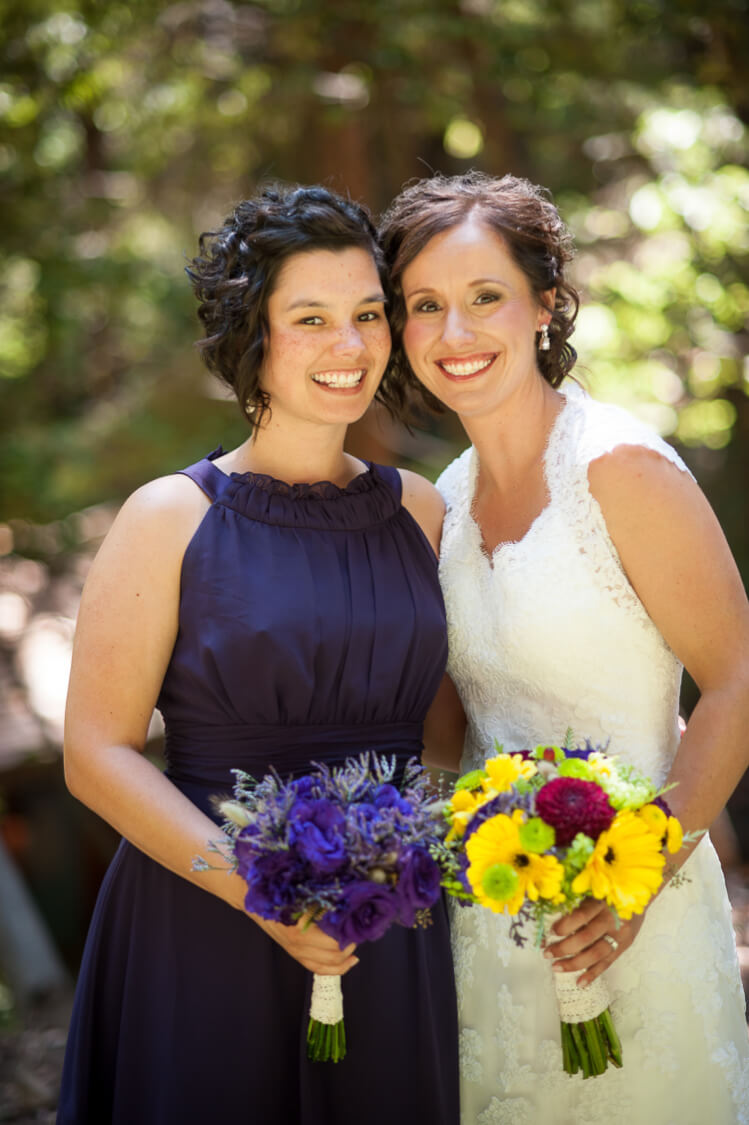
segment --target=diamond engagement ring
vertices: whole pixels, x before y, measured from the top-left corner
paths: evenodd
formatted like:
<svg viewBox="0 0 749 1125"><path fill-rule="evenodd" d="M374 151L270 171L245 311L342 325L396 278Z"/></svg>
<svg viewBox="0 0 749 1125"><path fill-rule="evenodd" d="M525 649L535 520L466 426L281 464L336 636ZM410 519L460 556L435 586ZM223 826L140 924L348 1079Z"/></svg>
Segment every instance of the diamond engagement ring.
<svg viewBox="0 0 749 1125"><path fill-rule="evenodd" d="M609 934L604 934L603 938L611 947L614 952L618 951L619 943L613 936Z"/></svg>

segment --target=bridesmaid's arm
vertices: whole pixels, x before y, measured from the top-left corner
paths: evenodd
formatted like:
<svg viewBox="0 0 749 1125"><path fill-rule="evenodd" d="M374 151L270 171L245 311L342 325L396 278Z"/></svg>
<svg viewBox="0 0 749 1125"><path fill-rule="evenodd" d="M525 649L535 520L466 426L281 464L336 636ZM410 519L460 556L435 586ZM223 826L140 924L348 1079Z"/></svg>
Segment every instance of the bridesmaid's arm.
<svg viewBox="0 0 749 1125"><path fill-rule="evenodd" d="M456 691L449 677L445 676L426 717L424 728L424 748L423 760L426 765L452 772L458 772L462 752L466 721L464 712ZM403 486L402 502L419 525L438 557L445 508L444 501L437 489L422 477L408 470L400 470Z"/></svg>
<svg viewBox="0 0 749 1125"><path fill-rule="evenodd" d="M592 463L589 472L591 491L601 507L610 534L630 583L667 643L694 679L702 694L682 738L667 781L676 785L666 798L686 831L705 829L714 821L749 764L749 606L737 568L713 511L695 482L665 459L645 448L624 446ZM589 969L582 981L594 979L632 942L643 920L640 915L616 928L607 907L591 900L555 927L557 935L573 935L548 950L553 957L565 956L564 969ZM679 868L692 850L685 847L676 857L669 857L669 867ZM605 932L613 935L620 946L616 952L601 938Z"/></svg>
<svg viewBox="0 0 749 1125"><path fill-rule="evenodd" d="M440 540L445 510L444 501L435 487L423 477L409 470L399 469L402 482L402 503L420 527L433 549L435 556L439 557Z"/></svg>
<svg viewBox="0 0 749 1125"><path fill-rule="evenodd" d="M72 793L111 824L122 835L156 862L242 911L245 888L240 876L224 871L193 872L193 859L221 834L215 823L186 798L143 754L149 724L177 635L182 556L209 503L206 497L187 477L173 476L152 482L135 493L124 505L92 566L81 602L75 640L65 724L64 756L66 781ZM251 917L295 958L314 971L339 975L355 964L352 945L344 952L316 927L288 927Z"/></svg>

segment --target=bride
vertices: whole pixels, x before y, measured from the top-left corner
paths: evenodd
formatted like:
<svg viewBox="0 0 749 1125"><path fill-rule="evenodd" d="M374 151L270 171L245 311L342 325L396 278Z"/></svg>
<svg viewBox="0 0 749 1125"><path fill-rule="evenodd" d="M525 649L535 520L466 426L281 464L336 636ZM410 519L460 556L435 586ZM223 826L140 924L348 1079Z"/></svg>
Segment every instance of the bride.
<svg viewBox="0 0 749 1125"><path fill-rule="evenodd" d="M564 273L572 252L568 233L544 191L523 180L471 174L419 181L402 192L384 216L382 234L394 289L393 322L396 366L404 384L418 379L425 397L457 412L472 443L437 482L447 503L440 567L449 625L449 670L465 709L468 724L460 770L476 769L493 753L495 738L508 752L563 740L567 727L632 763L660 784L676 783L667 799L686 830L704 829L715 819L746 767L749 723L749 607L733 559L710 507L674 449L618 407L597 403L568 375L577 357L569 342L579 302ZM749 1048L729 907L718 859L707 835L676 857L684 878L664 888L644 913L618 925L606 905L592 899L560 922L545 952L511 943L506 916L475 908L454 910L453 941L459 994L463 1122L467 1125L730 1125L749 1122ZM587 1081L563 1073L553 973L579 970L583 984L605 972L625 1065ZM677 722L682 664L697 682L702 695L681 741Z"/></svg>

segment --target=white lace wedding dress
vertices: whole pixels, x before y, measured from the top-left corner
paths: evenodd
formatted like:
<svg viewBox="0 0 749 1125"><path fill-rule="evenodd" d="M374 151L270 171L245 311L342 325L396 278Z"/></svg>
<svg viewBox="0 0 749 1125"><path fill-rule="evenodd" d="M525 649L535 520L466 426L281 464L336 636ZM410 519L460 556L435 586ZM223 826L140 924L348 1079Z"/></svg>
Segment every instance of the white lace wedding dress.
<svg viewBox="0 0 749 1125"><path fill-rule="evenodd" d="M662 783L679 741L677 714L681 667L630 586L588 484L588 463L623 443L647 446L687 471L677 454L648 428L617 407L596 403L574 383L564 385L565 400L544 454L549 503L520 542L501 544L489 561L471 512L478 463L471 447L447 468L437 483L448 505L442 541L440 569L449 625L449 671L461 695L469 722L461 770L477 768L493 753L495 739L508 751L562 741L569 726L579 739L590 738ZM666 889L649 910L635 942L606 973L615 1024L622 1041L624 1066L588 1080L564 1074L552 970L531 940L520 950L508 938L508 919L477 907L453 908L453 940L460 1013L462 1125L732 1125L749 1122L749 1055L743 1000L728 901L718 857L706 836L682 869L690 883Z"/></svg>

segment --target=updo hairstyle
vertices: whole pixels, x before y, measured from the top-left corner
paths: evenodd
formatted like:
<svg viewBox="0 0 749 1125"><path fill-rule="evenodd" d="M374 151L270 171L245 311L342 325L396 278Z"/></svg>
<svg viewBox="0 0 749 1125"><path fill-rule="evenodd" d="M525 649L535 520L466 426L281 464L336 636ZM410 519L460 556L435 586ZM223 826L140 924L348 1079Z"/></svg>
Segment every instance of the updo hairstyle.
<svg viewBox="0 0 749 1125"><path fill-rule="evenodd" d="M565 279L565 268L575 254L572 239L545 189L510 174L498 179L476 171L450 177L439 174L410 184L394 200L381 219L380 239L389 273L391 296L390 320L394 346L388 374L403 391L417 389L430 408L442 409L437 399L416 380L401 344L407 316L402 287L403 272L434 236L452 228L474 215L500 236L518 267L522 270L536 299L542 304L541 294L553 288L556 292L549 328L550 350L536 352L539 371L552 387L558 387L574 366L578 354L569 342L579 307L579 295Z"/></svg>
<svg viewBox="0 0 749 1125"><path fill-rule="evenodd" d="M199 253L185 268L199 303L198 314L206 334L196 345L207 368L231 388L247 421L256 429L270 407L270 395L259 386L268 329L267 305L283 266L292 255L319 250L340 251L350 248L361 248L371 255L386 293L387 278L374 224L366 208L320 186L267 185L254 197L240 203L218 231L205 232L199 238ZM376 395L394 413L404 394L399 388L392 391L384 380Z"/></svg>

